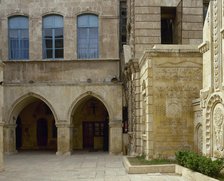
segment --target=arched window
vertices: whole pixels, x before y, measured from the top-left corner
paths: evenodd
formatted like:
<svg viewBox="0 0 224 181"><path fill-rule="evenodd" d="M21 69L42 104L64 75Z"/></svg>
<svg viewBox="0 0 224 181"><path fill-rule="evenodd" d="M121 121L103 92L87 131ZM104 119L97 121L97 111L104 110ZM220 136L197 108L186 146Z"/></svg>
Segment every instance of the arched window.
<svg viewBox="0 0 224 181"><path fill-rule="evenodd" d="M43 19L43 58L46 59L59 59L64 57L64 36L63 29L64 25L63 21L63 17L59 15L48 15L50 16L45 16Z"/></svg>
<svg viewBox="0 0 224 181"><path fill-rule="evenodd" d="M99 57L98 38L98 16L90 14L84 14L86 15L82 15L78 16L78 42L77 40L78 47L78 58L81 59L92 59L97 58Z"/></svg>
<svg viewBox="0 0 224 181"><path fill-rule="evenodd" d="M16 16L14 17L10 17L8 22L8 26L9 44L9 59L12 60L29 59L29 22L28 17L20 16Z"/></svg>

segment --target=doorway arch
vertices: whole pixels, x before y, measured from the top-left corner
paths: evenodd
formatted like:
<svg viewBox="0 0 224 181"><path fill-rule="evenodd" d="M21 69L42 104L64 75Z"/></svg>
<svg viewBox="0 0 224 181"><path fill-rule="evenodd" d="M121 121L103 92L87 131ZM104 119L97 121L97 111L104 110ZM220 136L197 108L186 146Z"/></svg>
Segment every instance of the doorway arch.
<svg viewBox="0 0 224 181"><path fill-rule="evenodd" d="M14 103L11 109L11 113L9 115L9 119L7 119L5 130L5 152L10 154L15 152L17 150L57 150L57 135L54 134L57 129L55 125L56 117L52 107L45 99L40 96L33 93L28 94L23 96L16 101ZM45 124L40 124L44 121L45 119ZM45 133L44 135L41 133Z"/></svg>
<svg viewBox="0 0 224 181"><path fill-rule="evenodd" d="M108 111L106 107L102 101L96 97L92 95L86 95L88 96L84 97L77 102L73 109L71 119L73 127L73 150L80 150L97 151L99 150L104 151L108 151L109 149L109 115Z"/></svg>

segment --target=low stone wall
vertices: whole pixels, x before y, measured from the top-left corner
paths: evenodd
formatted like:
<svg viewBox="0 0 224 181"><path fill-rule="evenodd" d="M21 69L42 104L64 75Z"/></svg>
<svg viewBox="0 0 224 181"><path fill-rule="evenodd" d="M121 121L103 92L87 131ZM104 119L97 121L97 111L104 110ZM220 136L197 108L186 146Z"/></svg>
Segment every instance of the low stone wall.
<svg viewBox="0 0 224 181"><path fill-rule="evenodd" d="M159 165L134 165L134 166L130 164L127 158L128 157L124 157L123 159L123 163L125 168L127 172L127 173L132 174L139 174L156 173L175 173L175 164Z"/></svg>
<svg viewBox="0 0 224 181"><path fill-rule="evenodd" d="M218 180L207 176L197 172L195 172L189 169L176 164L172 164L156 165L131 165L126 156L123 159L123 164L125 168L127 173L132 174L138 174L157 173L174 173L180 175L185 179L191 181L218 181Z"/></svg>
<svg viewBox="0 0 224 181"><path fill-rule="evenodd" d="M175 168L175 173L182 175L182 177L183 177L188 180L193 181L218 181L218 180L207 176L197 172L195 172L191 170L186 168L179 165L176 165Z"/></svg>

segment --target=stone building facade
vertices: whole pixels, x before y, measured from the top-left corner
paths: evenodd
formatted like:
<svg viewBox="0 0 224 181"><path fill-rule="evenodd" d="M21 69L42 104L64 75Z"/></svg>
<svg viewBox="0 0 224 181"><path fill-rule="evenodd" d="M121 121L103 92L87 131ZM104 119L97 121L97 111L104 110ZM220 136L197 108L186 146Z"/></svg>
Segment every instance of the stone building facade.
<svg viewBox="0 0 224 181"><path fill-rule="evenodd" d="M198 47L203 55L203 87L200 94L201 112L201 119L202 121L201 128L203 131L201 135L197 136L201 138L202 148L202 152L206 155L210 157L223 158L224 155L223 150L224 146L223 133L223 122L224 118L223 95L223 41L224 34L223 27L223 22L224 20L223 13L224 1L212 0L209 6L207 15L204 26L203 37L203 43Z"/></svg>
<svg viewBox="0 0 224 181"><path fill-rule="evenodd" d="M69 0L61 1L28 1L24 0L20 1L2 0L0 4L0 38L1 60L4 64L3 71L1 67L0 104L4 108L0 115L1 123L4 122L4 153L13 154L19 150L33 150L52 149L59 154L70 154L74 150L104 150L116 154L122 153L122 86L120 78L119 39L119 1L110 0L90 1ZM2 85L4 90L2 94Z"/></svg>
<svg viewBox="0 0 224 181"><path fill-rule="evenodd" d="M11 154L21 150L54 150L59 155L63 154L70 155L73 150L103 150L113 154L126 153L130 155L145 155L147 159L156 158L173 158L176 150L188 149L214 157L220 157L222 153L223 141L222 118L223 114L222 87L222 53L221 49L223 29L221 25L222 19L223 1L213 0L208 7L209 1L205 0L109 0L89 1L69 0L49 2L44 0L34 1L22 0L18 2L11 0L1 0L0 5L0 61L0 108L0 145L5 145L0 147L0 165L3 165L3 152ZM204 23L205 14L208 8L208 14ZM198 47L204 35L203 43Z"/></svg>
<svg viewBox="0 0 224 181"><path fill-rule="evenodd" d="M147 159L158 158L173 158L176 150L187 149L194 150L199 145L195 145L194 137L195 137L194 131L195 127L194 120L194 115L197 112L192 104L193 100L200 97L200 90L202 87L202 57L197 47L202 41L203 17L203 10L207 4L202 0L186 0L182 1L178 0L170 1L140 1L128 0L128 44L124 49L126 66L124 72L125 76L126 94L126 104L128 108L129 125L128 140L128 153L132 155L145 155Z"/></svg>

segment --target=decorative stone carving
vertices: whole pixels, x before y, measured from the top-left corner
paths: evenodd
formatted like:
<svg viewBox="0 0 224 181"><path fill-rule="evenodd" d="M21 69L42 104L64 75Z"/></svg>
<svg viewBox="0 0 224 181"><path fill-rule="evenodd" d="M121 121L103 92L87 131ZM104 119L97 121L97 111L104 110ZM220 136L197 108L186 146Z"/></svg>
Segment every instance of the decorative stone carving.
<svg viewBox="0 0 224 181"><path fill-rule="evenodd" d="M197 128L197 149L198 153L202 153L203 145L203 129L201 124L199 124Z"/></svg>
<svg viewBox="0 0 224 181"><path fill-rule="evenodd" d="M209 42L207 41L205 42L202 43L202 44L198 46L200 53L206 53L209 49Z"/></svg>
<svg viewBox="0 0 224 181"><path fill-rule="evenodd" d="M223 101L220 95L213 95L208 102L206 110L206 120L205 124L206 129L205 132L205 136L206 152L205 152L207 156L213 156L212 153L212 144L213 140L211 140L213 134L212 125L213 124L211 118L212 120L212 117L211 117L214 105L219 105L223 103ZM218 124L218 116L215 117L213 114L213 120L215 118L216 118L217 126ZM217 108L215 107L214 111L216 111L216 116L217 114L218 112L216 110Z"/></svg>
<svg viewBox="0 0 224 181"><path fill-rule="evenodd" d="M215 138L214 147L215 151L223 151L224 149L223 131L224 114L224 110L223 105L219 103L219 104L216 105L213 112L213 118L214 130Z"/></svg>
<svg viewBox="0 0 224 181"><path fill-rule="evenodd" d="M218 19L219 21L218 15L219 17L218 12L218 0L213 0L213 11L214 9L213 18L213 34L214 40L213 38L214 50L214 82L215 90L217 90L219 89L220 77L220 68L219 63L220 65L219 54L219 31L218 33L219 28L219 24Z"/></svg>
<svg viewBox="0 0 224 181"><path fill-rule="evenodd" d="M200 91L201 103L201 107L204 108L206 107L206 102L208 97L211 93L212 92L210 87L209 90L204 90L206 91L202 90Z"/></svg>
<svg viewBox="0 0 224 181"><path fill-rule="evenodd" d="M182 111L181 100L175 97L167 97L166 102L166 116L169 118L180 118L182 113Z"/></svg>

